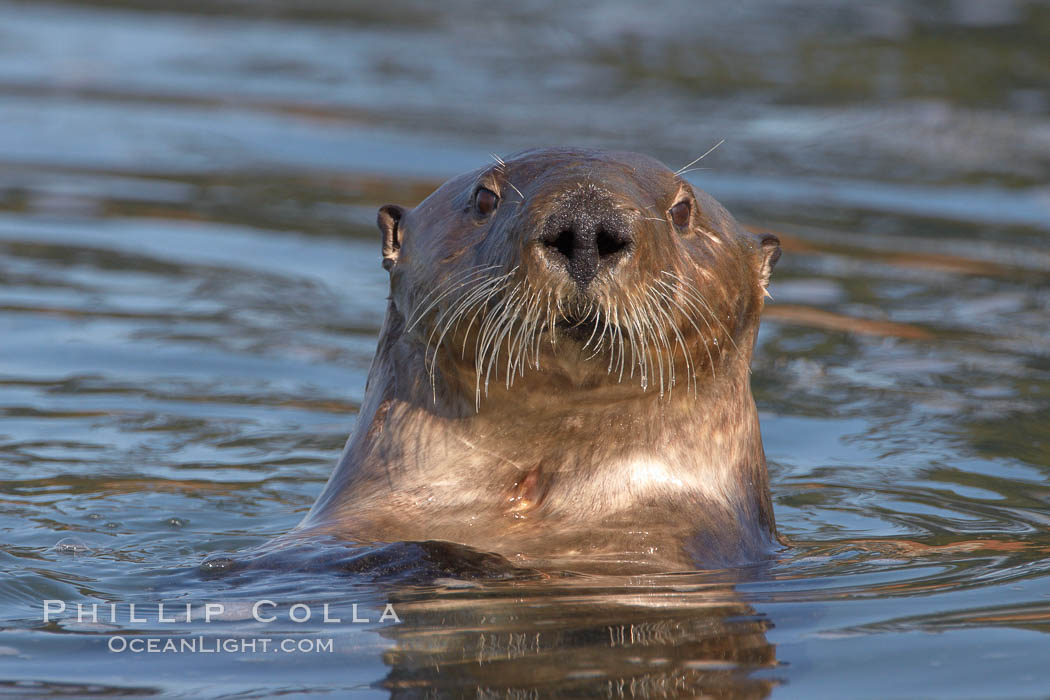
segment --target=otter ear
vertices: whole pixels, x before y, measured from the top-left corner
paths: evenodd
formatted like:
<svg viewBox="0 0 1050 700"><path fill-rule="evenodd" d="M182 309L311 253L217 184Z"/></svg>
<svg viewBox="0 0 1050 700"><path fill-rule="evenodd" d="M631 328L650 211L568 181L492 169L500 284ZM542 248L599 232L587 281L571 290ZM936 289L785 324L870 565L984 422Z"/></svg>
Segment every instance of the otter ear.
<svg viewBox="0 0 1050 700"><path fill-rule="evenodd" d="M760 281L764 290L768 289L771 274L773 269L781 255L780 241L776 236L769 234L762 234L760 241L761 251Z"/></svg>
<svg viewBox="0 0 1050 700"><path fill-rule="evenodd" d="M402 207L388 204L383 206L378 210L377 219L377 224L383 236L382 246L383 268L389 271L395 265L398 259L401 245L401 237L400 222L406 210Z"/></svg>

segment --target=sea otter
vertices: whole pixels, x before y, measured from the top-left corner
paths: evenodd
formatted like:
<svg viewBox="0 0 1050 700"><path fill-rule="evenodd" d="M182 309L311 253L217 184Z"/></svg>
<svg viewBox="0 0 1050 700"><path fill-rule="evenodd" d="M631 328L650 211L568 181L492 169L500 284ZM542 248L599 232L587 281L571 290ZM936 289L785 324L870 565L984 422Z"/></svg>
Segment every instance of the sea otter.
<svg viewBox="0 0 1050 700"><path fill-rule="evenodd" d="M758 417L749 382L749 366L770 274L781 252L777 238L746 233L720 204L657 161L641 154L571 148L528 150L448 181L412 210L388 204L378 211L383 266L390 272L390 297L358 422L327 485L298 530L303 533L324 533L361 543L435 539L462 543L532 567L609 568L626 571L728 566L763 558L777 541Z"/></svg>

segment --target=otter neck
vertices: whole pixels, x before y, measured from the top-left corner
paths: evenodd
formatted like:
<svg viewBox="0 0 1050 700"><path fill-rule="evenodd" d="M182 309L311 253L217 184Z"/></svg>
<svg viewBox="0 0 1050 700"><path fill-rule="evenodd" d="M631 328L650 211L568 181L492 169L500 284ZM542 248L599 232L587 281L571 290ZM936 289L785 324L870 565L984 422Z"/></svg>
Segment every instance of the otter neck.
<svg viewBox="0 0 1050 700"><path fill-rule="evenodd" d="M727 358L714 377L692 387L677 385L663 395L625 383L575 385L561 376L527 371L510 389L493 381L476 411L473 393L437 374L433 390L418 346L392 333L388 316L357 425L327 486L302 526L310 529L336 522L360 539L445 539L504 553L552 550L551 532L572 533L574 552L583 541L594 552L606 544L614 549L687 551L692 541L711 536L701 548L709 560L718 549L738 554L752 543L772 543L774 528L758 422L748 382L747 357ZM659 542L648 532L662 532Z"/></svg>
<svg viewBox="0 0 1050 700"><path fill-rule="evenodd" d="M644 462L651 456L667 456L678 476L664 474L672 486L677 478L687 491L690 484L707 491L712 483L728 489L739 460L761 448L756 414L748 383L745 358L728 358L713 378L666 388L663 397L653 386L644 391L635 383L613 381L577 385L563 376L528 371L508 389L502 381L492 381L478 406L475 401L472 371L468 381L447 381L440 371L431 386L422 358L407 345L394 354L400 358L398 372L375 372L385 386L369 387L370 395L383 398L363 407L358 426L347 448L357 454L357 465L346 464L357 477L367 478L369 470L381 470L386 478L407 482L435 480L429 462L458 454L487 455L491 463L479 478L510 484L537 469L574 480L617 475L626 461ZM428 450L404 452L405 435L429 435ZM645 474L632 473L627 480L645 479ZM649 475L658 480L660 468Z"/></svg>

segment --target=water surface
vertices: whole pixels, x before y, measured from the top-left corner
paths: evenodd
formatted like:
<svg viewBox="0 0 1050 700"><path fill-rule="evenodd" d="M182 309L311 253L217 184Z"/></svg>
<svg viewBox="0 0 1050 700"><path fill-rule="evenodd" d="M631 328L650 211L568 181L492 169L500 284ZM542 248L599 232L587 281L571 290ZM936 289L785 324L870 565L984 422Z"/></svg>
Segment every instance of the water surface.
<svg viewBox="0 0 1050 700"><path fill-rule="evenodd" d="M649 697L968 698L1045 697L1050 687L1050 238L1050 6L1042 2L883 3L868 7L810 0L701 4L517 3L514 9L457 2L418 6L400 0L361 10L326 2L114 2L0 2L0 669L0 690L13 695L264 696L350 693L368 697ZM728 206L744 224L780 234L785 244L756 352L754 378L780 531L794 544L765 567L641 577L539 577L421 547L350 553L319 547L232 571L229 559L295 526L318 494L355 420L387 293L373 212L388 200L412 206L446 177L526 146L572 144L640 150L678 168L724 139L689 177ZM106 650L112 637L333 639L332 653L131 654ZM71 610L44 624L44 599L122 605L117 621L77 622ZM168 624L156 619L159 602L227 605L221 621ZM251 601L273 599L279 621L261 625L250 618ZM288 605L308 603L311 621L290 621ZM147 622L129 621L128 603L138 603ZM390 602L401 623L377 619ZM344 623L321 622L322 605Z"/></svg>

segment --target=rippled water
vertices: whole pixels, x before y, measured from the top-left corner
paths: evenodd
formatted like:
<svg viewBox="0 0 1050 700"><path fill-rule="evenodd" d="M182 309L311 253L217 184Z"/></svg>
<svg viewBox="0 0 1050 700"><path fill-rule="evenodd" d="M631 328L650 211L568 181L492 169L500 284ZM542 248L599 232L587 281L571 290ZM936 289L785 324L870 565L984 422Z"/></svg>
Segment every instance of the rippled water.
<svg viewBox="0 0 1050 700"><path fill-rule="evenodd" d="M1043 2L880 3L868 6L810 1L619 5L610 3L416 6L401 0L356 10L333 2L0 2L0 664L0 693L15 695L307 695L526 697L1045 697L1050 690L1050 183L1050 5ZM296 525L320 490L355 419L384 306L374 209L389 200L414 205L445 177L522 147L569 143L641 150L678 167L726 138L691 177L749 225L779 233L785 244L757 350L754 377L780 530L793 544L766 567L629 578L531 575L428 544L349 552L326 545L251 559L235 557ZM333 639L332 653L123 653L107 651L107 639L197 637ZM117 620L76 621L77 603L118 603ZM266 625L251 620L251 601L273 599L279 620ZM195 611L191 624L157 621L160 602ZM64 600L71 609L44 623L44 599ZM309 604L310 622L290 621L288 605ZM222 619L200 620L203 605L224 602ZM401 622L377 619L390 602ZM128 619L129 603L137 603L145 623ZM342 624L320 622L323 604Z"/></svg>

